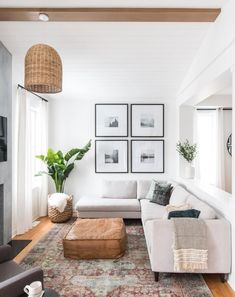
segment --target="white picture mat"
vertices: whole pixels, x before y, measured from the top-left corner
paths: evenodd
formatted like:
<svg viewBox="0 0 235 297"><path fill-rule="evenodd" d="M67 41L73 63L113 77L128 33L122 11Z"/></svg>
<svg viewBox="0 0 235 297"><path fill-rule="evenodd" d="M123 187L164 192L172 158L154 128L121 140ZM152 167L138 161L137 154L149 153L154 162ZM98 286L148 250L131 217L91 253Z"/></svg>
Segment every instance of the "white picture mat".
<svg viewBox="0 0 235 297"><path fill-rule="evenodd" d="M96 136L127 136L127 105L117 105L119 104L110 105L100 104L102 105L97 104L96 107ZM106 120L111 117L117 117L118 119L118 127L106 127L105 124Z"/></svg>
<svg viewBox="0 0 235 297"><path fill-rule="evenodd" d="M99 172L127 172L128 146L128 142L126 141L105 141L99 140L101 141L96 141L96 171ZM105 163L105 153L108 153L114 150L119 150L118 157L119 162L117 163Z"/></svg>
<svg viewBox="0 0 235 297"><path fill-rule="evenodd" d="M159 136L163 137L164 131L164 123L163 125L164 119L164 110L163 105L132 105L132 135L133 137L138 136L143 136L150 137ZM140 122L142 117L149 116L153 117L154 123L154 127L141 127Z"/></svg>
<svg viewBox="0 0 235 297"><path fill-rule="evenodd" d="M164 170L164 142L162 141L143 141L139 140L137 141L132 141L132 172L157 172L162 173ZM148 152L146 153L153 152L155 156L153 162L151 163L145 163L141 162L141 154Z"/></svg>

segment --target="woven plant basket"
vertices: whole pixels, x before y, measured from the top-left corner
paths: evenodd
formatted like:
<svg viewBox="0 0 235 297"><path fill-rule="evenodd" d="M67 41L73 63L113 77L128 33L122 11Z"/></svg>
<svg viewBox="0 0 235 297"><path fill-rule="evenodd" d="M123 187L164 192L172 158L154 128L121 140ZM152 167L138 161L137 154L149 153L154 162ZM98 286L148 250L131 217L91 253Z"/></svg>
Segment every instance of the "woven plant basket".
<svg viewBox="0 0 235 297"><path fill-rule="evenodd" d="M36 44L29 49L25 57L25 88L28 90L39 93L57 93L62 91L62 62L60 57L56 50L49 46L45 44Z"/></svg>
<svg viewBox="0 0 235 297"><path fill-rule="evenodd" d="M69 196L69 197L67 200L67 204L63 212L59 212L55 207L51 206L48 205L48 215L50 219L53 223L61 223L67 221L72 217L73 213L73 196Z"/></svg>

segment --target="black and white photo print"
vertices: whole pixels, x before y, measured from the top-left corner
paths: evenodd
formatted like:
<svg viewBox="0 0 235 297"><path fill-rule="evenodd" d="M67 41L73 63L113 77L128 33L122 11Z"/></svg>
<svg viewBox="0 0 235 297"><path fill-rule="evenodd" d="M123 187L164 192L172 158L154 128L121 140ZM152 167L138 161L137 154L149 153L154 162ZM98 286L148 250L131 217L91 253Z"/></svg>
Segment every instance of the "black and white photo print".
<svg viewBox="0 0 235 297"><path fill-rule="evenodd" d="M164 140L132 140L131 143L131 172L134 173L164 173Z"/></svg>
<svg viewBox="0 0 235 297"><path fill-rule="evenodd" d="M116 149L115 149L110 152L105 152L104 157L106 165L108 163L113 163L117 164L119 159L118 157L119 155L119 151Z"/></svg>
<svg viewBox="0 0 235 297"><path fill-rule="evenodd" d="M164 137L164 104L131 104L131 136L134 137Z"/></svg>
<svg viewBox="0 0 235 297"><path fill-rule="evenodd" d="M127 137L128 135L128 104L95 104L95 136L98 137Z"/></svg>
<svg viewBox="0 0 235 297"><path fill-rule="evenodd" d="M127 173L128 171L128 141L126 140L108 140L104 139L106 140L96 140L95 143L95 172L98 173Z"/></svg>

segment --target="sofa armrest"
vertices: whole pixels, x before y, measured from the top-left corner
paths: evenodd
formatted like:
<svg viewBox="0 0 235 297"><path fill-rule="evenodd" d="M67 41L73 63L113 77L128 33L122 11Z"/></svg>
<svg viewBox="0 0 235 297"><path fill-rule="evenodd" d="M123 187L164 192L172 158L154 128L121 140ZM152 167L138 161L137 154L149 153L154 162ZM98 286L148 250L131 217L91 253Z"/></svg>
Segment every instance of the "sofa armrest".
<svg viewBox="0 0 235 297"><path fill-rule="evenodd" d="M12 247L9 245L2 245L4 246L0 246L0 263L1 263L12 260L13 256L12 255Z"/></svg>
<svg viewBox="0 0 235 297"><path fill-rule="evenodd" d="M25 286L28 285L34 281L41 281L43 285L43 273L42 269L38 268L32 268L17 275L2 282L0 282L0 297L7 297L5 296L17 297L23 294L25 292L23 291Z"/></svg>
<svg viewBox="0 0 235 297"><path fill-rule="evenodd" d="M150 220L146 222L144 228L152 270L160 272L174 272L174 267L173 252L172 247L174 238L173 227L173 222L170 220L157 219L155 220ZM214 220L205 220L207 228L208 259L208 270L204 273L230 273L231 269L231 227L229 221L222 219L216 219Z"/></svg>

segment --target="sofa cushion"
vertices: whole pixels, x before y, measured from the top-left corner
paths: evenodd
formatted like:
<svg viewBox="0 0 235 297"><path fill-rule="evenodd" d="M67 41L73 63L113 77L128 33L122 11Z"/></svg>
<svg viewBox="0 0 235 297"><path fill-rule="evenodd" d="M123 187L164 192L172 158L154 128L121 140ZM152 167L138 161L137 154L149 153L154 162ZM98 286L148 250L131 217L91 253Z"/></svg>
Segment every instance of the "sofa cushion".
<svg viewBox="0 0 235 297"><path fill-rule="evenodd" d="M2 282L6 280L23 272L24 271L21 267L13 261L6 261L8 262L1 263L0 266L0 282Z"/></svg>
<svg viewBox="0 0 235 297"><path fill-rule="evenodd" d="M154 178L151 182L148 193L147 193L146 197L147 199L151 199L153 195L153 193L157 184L165 184L168 182L164 180L154 180Z"/></svg>
<svg viewBox="0 0 235 297"><path fill-rule="evenodd" d="M131 199L137 198L137 181L133 180L105 180L103 181L102 198L109 198L120 199L122 198L127 199Z"/></svg>
<svg viewBox="0 0 235 297"><path fill-rule="evenodd" d="M114 212L121 212L119 211L128 212L139 212L140 210L140 204L138 200L136 199L118 199L110 198L112 199L106 198L87 197L83 197L77 202L76 206L76 210L79 212L103 212L107 211Z"/></svg>
<svg viewBox="0 0 235 297"><path fill-rule="evenodd" d="M165 206L169 204L169 201L172 187L171 184L156 184L155 189L153 193L153 195L150 201L151 202L161 205Z"/></svg>
<svg viewBox="0 0 235 297"><path fill-rule="evenodd" d="M185 210L192 209L192 206L188 203L185 203L177 205L172 205L170 204L166 206L166 209L168 213L172 211Z"/></svg>
<svg viewBox="0 0 235 297"><path fill-rule="evenodd" d="M187 203L182 203L184 204L174 205L170 205L170 204L166 206L166 213L163 217L163 219L167 219L168 217L169 212L175 211L184 210L192 209L192 206L191 205Z"/></svg>
<svg viewBox="0 0 235 297"><path fill-rule="evenodd" d="M183 210L173 211L169 212L168 217L168 219L175 218L198 218L200 214L200 211L195 209L190 209L188 210Z"/></svg>
<svg viewBox="0 0 235 297"><path fill-rule="evenodd" d="M170 204L173 205L177 205L185 203L188 198L191 194L182 187L183 186L178 185L176 186L175 186L172 192L170 199Z"/></svg>
<svg viewBox="0 0 235 297"><path fill-rule="evenodd" d="M144 199L146 198L151 185L151 180L138 180L137 191L137 198L140 199Z"/></svg>
<svg viewBox="0 0 235 297"><path fill-rule="evenodd" d="M142 223L145 224L148 220L161 219L164 215L166 212L166 211L165 207L157 204L152 203L148 200L146 199L140 201L141 207L141 213Z"/></svg>
<svg viewBox="0 0 235 297"><path fill-rule="evenodd" d="M190 195L187 200L187 203L191 205L192 207L193 208L198 210L201 212L199 218L202 219L213 219L217 218L217 215L215 210L204 202L199 199L193 195Z"/></svg>

